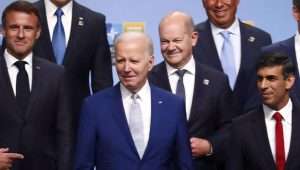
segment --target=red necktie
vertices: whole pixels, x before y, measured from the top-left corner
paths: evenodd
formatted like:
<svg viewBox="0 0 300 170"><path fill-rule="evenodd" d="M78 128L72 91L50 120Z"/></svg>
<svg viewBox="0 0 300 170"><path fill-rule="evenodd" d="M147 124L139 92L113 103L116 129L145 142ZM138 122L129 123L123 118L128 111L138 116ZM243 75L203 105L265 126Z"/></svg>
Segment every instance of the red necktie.
<svg viewBox="0 0 300 170"><path fill-rule="evenodd" d="M285 168L285 157L284 142L283 131L282 122L281 122L283 118L279 112L276 112L273 116L273 117L276 121L275 129L276 145L276 164L277 170L284 170Z"/></svg>

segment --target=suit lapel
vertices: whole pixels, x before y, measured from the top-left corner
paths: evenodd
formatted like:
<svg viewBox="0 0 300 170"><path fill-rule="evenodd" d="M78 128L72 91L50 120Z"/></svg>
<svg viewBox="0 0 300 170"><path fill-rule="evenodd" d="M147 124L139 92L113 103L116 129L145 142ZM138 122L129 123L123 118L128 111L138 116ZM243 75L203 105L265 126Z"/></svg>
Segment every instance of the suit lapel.
<svg viewBox="0 0 300 170"><path fill-rule="evenodd" d="M206 21L203 29L200 29L200 36L199 34L200 39L200 43L201 43L200 47L202 48L203 54L198 54L200 55L200 56L194 56L202 59L199 61L203 61L204 64L207 64L218 70L223 72L223 69L221 63L213 37L211 30L211 27L209 21ZM202 55L204 56L202 57L201 57L201 55Z"/></svg>
<svg viewBox="0 0 300 170"><path fill-rule="evenodd" d="M127 139L125 139L132 150L139 158L138 152L137 151L132 137L131 134L125 113L123 104L122 99L120 88L120 83L114 87L114 91L112 101L114 103L114 107L112 107L112 109L113 117L116 122L116 124L119 128L121 132L124 136Z"/></svg>
<svg viewBox="0 0 300 170"><path fill-rule="evenodd" d="M256 142L255 144L261 154L262 159L258 159L260 160L264 160L261 162L259 162L265 166L262 167L268 167L271 169L276 169L275 161L274 161L271 150L268 138L268 136L265 121L264 113L262 108L261 108L255 113L257 113L253 119L252 120L252 130L254 139L256 139L257 140L252 140Z"/></svg>
<svg viewBox="0 0 300 170"><path fill-rule="evenodd" d="M195 79L194 88L192 104L189 120L188 121L189 125L194 124L194 123L192 122L202 120L198 118L203 115L200 114L202 113L197 113L197 108L199 108L199 104L203 102L200 101L204 99L202 98L205 92L205 87L203 83L203 80L205 80L205 77L202 76L205 75L201 70L200 65L196 63L195 66Z"/></svg>
<svg viewBox="0 0 300 170"><path fill-rule="evenodd" d="M157 133L160 131L161 126L158 126L164 124L164 122L161 122L160 113L162 112L164 104L162 103L164 102L160 97L156 91L154 87L150 86L151 90L151 120L149 138L148 143L144 154L143 159L148 155L150 151L153 151L152 147L160 144L158 143L157 142L159 137L157 136L161 133Z"/></svg>
<svg viewBox="0 0 300 170"><path fill-rule="evenodd" d="M79 39L82 38L80 32L81 30L84 26L84 17L79 15L80 14L81 14L78 4L74 1L73 2L72 16L71 29L70 36L68 42L64 58L63 64L66 65L66 63L69 63L69 60L73 57L72 51L74 51L74 48L78 48L78 45L77 45L79 41L84 41Z"/></svg>
<svg viewBox="0 0 300 170"><path fill-rule="evenodd" d="M47 20L45 5L43 0L37 2L37 6L40 12L40 14L42 19L40 20L42 29L42 32L37 44L42 48L43 52L49 54L47 59L55 63L56 61L52 47L51 37L50 36Z"/></svg>
<svg viewBox="0 0 300 170"><path fill-rule="evenodd" d="M38 59L37 60L35 56L33 56L32 77L32 85L30 97L28 105L28 108L26 113L26 117L27 119L30 115L32 109L36 104L36 103L38 100L38 96L42 96L38 93L40 93L44 90L42 90L43 86L42 78L43 74L41 73L43 68L42 68ZM48 83L46 82L45 82L43 83ZM45 81L45 78L44 79Z"/></svg>
<svg viewBox="0 0 300 170"><path fill-rule="evenodd" d="M296 56L295 45L295 38L293 37L289 39L283 43L281 43L281 44L287 53L287 54L295 65L296 67L295 66L296 70L296 75L298 75L297 78L299 77L299 73L297 60Z"/></svg>

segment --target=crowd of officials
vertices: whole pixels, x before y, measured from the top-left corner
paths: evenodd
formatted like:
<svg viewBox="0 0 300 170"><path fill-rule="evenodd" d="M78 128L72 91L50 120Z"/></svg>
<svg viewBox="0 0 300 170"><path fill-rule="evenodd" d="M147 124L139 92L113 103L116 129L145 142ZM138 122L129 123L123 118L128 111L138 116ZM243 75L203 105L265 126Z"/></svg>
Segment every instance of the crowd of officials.
<svg viewBox="0 0 300 170"><path fill-rule="evenodd" d="M0 170L91 170L95 169L100 170L300 170L300 83L299 79L300 61L300 0L293 0L292 13L298 26L296 34L289 39L272 44L271 35L263 30L243 22L236 16L239 0L202 0L208 20L195 25L191 16L181 11L173 11L162 17L158 26L161 53L164 59L161 63L154 65L153 42L145 32L123 32L114 39L115 57L115 65L120 82L113 86L111 56L107 39L104 14L92 11L73 0L40 0L33 3L25 1L14 1L5 8L2 14L3 34L4 38L0 56Z"/></svg>

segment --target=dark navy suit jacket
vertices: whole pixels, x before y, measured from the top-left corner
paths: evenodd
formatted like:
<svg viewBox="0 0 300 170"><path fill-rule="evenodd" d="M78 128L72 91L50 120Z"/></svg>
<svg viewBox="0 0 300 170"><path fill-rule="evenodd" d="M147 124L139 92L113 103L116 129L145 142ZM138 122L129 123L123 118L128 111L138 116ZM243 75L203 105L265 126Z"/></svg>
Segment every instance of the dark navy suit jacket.
<svg viewBox="0 0 300 170"><path fill-rule="evenodd" d="M231 120L236 114L232 101L232 93L229 86L227 76L223 73L196 62L195 83L190 117L188 121L189 133L191 137L196 137L208 139L211 143L213 147L213 156L204 157L195 159L194 163L198 169L204 169L209 170L216 169L216 162L221 162L224 158L224 154L226 146L225 144L229 134L227 130L225 130L226 125L230 124ZM171 91L165 63L164 61L153 68L149 77L150 82L165 90Z"/></svg>
<svg viewBox="0 0 300 170"><path fill-rule="evenodd" d="M276 170L276 166L272 154L267 133L264 114L263 110L261 106L244 115L239 118L235 119L232 126L232 141L230 159L230 167L227 169L234 170ZM292 117L292 128L291 141L288 155L286 157L286 165L285 170L300 170L300 145L299 147L300 139L300 124L299 126L300 118L300 106L298 101L292 100L293 104Z"/></svg>
<svg viewBox="0 0 300 170"><path fill-rule="evenodd" d="M300 88L299 73L297 60L296 56L295 45L295 38L293 37L290 38L273 44L265 47L262 49L262 53L268 53L275 52L282 53L288 56L293 63L295 67L295 73L296 81L291 92L291 95L297 97L299 101L300 97Z"/></svg>
<svg viewBox="0 0 300 170"><path fill-rule="evenodd" d="M74 138L73 115L70 111L68 97L65 90L64 77L64 72L63 68L46 60L33 56L32 81L32 87L27 110L19 110L10 80L5 60L2 55L0 58L0 120L0 147L8 147L11 152L16 152L24 154L24 159L19 161L15 161L11 170L71 170L72 163Z"/></svg>
<svg viewBox="0 0 300 170"><path fill-rule="evenodd" d="M271 44L271 38L269 34L257 28L244 23L240 22L241 42L241 62L235 86L233 92L234 97L239 114L244 113L259 104L258 96L258 92L256 86L256 75L255 66L258 58L260 54L261 47ZM195 29L199 34L199 38L197 43L194 49L194 55L197 61L201 63L212 67L218 70L223 72L222 66L217 51L216 47L211 30L210 22L206 21L197 25Z"/></svg>
<svg viewBox="0 0 300 170"><path fill-rule="evenodd" d="M74 111L79 113L81 104L84 97L90 95L89 80L89 74L91 70L91 84L93 92L98 91L107 87L112 86L112 78L111 57L107 40L106 35L105 16L101 14L92 11L74 1L73 0L73 5L71 29L70 38L68 42L63 62L64 67L66 71L66 75L69 85L69 89L73 99L72 106ZM36 43L34 49L35 54L50 61L55 62L55 59L48 27L46 14L44 0L40 0L34 4L40 12L42 32L40 37Z"/></svg>
<svg viewBox="0 0 300 170"><path fill-rule="evenodd" d="M175 165L175 169L186 170L192 169L192 160L188 137L185 114L184 102L176 96L150 85L151 91L151 123L149 140L143 158L140 159L130 132L123 106L120 88L120 83L118 85L95 94L95 95L87 98L84 103L81 114L76 157L75 170L91 170L95 165L97 169L106 170L173 170Z"/></svg>

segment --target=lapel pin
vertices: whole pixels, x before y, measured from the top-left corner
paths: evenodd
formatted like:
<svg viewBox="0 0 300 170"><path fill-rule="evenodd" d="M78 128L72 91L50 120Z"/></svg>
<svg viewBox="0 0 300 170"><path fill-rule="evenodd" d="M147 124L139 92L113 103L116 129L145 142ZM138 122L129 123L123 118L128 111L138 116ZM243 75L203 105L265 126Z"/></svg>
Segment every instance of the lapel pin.
<svg viewBox="0 0 300 170"><path fill-rule="evenodd" d="M249 43L250 42L254 42L255 41L255 37L251 36L248 38Z"/></svg>
<svg viewBox="0 0 300 170"><path fill-rule="evenodd" d="M164 102L162 101L158 101L158 104L162 104Z"/></svg>
<svg viewBox="0 0 300 170"><path fill-rule="evenodd" d="M83 17L79 17L78 20L78 26L84 26L84 18Z"/></svg>
<svg viewBox="0 0 300 170"><path fill-rule="evenodd" d="M204 79L203 82L204 85L209 85L209 81L210 82L208 79Z"/></svg>
<svg viewBox="0 0 300 170"><path fill-rule="evenodd" d="M40 70L40 66L38 66L34 67L38 70Z"/></svg>

